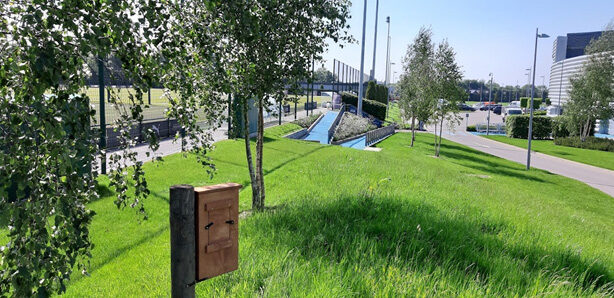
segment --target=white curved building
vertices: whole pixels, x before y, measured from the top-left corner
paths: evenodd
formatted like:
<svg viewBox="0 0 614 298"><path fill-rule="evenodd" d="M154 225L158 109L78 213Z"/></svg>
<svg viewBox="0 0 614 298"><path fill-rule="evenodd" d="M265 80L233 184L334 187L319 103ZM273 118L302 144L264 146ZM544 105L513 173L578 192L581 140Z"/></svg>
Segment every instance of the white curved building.
<svg viewBox="0 0 614 298"><path fill-rule="evenodd" d="M595 32L575 33L570 33L565 36L558 36L553 43L553 54L552 52L553 63L551 67L548 92L552 105L563 106L569 99L570 79L577 75L581 74L589 56L584 54L585 49L593 39L601 37L602 31ZM602 121L598 120L598 124L596 128L596 132L604 134L614 134L614 120Z"/></svg>
<svg viewBox="0 0 614 298"><path fill-rule="evenodd" d="M570 87L570 83L569 79L581 73L584 64L588 59L588 55L584 54L585 49L593 39L599 38L602 34L601 30L596 32L570 33L565 36L558 36L553 43L553 52L552 54L553 62L550 73L549 92L549 97L553 105L564 105L568 99L568 91Z"/></svg>

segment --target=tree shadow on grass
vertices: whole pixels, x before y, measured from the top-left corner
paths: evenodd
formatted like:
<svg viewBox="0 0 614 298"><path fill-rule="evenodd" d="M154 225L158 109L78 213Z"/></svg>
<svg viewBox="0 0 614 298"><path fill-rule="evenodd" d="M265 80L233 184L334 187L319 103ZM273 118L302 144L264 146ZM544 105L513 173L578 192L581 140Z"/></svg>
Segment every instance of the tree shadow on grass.
<svg viewBox="0 0 614 298"><path fill-rule="evenodd" d="M596 290L614 292L614 277L599 259L589 263L568 248L558 247L546 248L501 240L516 233L514 226L484 218L473 220L463 217L451 217L426 204L413 204L393 198L377 196L371 197L342 197L325 203L307 199L277 211L246 219L243 233L247 235L265 233L268 239L258 250L266 251L271 247L283 247L288 251L296 251L307 259L324 259L331 262L331 266L350 267L358 266L377 271L388 266L404 268L426 276L443 274L445 280L457 281L460 288L474 283L481 288L515 293L521 295L535 295L536 279L547 279L549 284L539 286L542 292L550 291L558 283L565 281L570 283L566 287L594 294ZM359 291L371 288L368 284L349 291ZM358 296L371 295L367 292L359 292ZM530 239L522 243L531 243ZM381 276L382 282L387 277Z"/></svg>
<svg viewBox="0 0 614 298"><path fill-rule="evenodd" d="M552 183L538 177L532 173L527 171L520 165L514 166L506 164L502 158L499 162L489 160L489 159L498 158L488 154L471 149L453 145L446 144L447 150L442 150L440 154L443 157L456 164L472 168L477 170L499 175L545 183ZM441 147L445 147L443 143ZM469 154L464 154L465 152Z"/></svg>

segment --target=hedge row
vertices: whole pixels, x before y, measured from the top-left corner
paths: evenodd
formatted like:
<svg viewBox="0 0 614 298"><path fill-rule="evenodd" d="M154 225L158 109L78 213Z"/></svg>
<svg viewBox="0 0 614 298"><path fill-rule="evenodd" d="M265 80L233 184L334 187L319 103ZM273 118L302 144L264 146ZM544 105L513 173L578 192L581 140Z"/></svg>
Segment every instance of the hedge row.
<svg viewBox="0 0 614 298"><path fill-rule="evenodd" d="M580 137L566 137L564 138L554 138L554 144L564 146L595 150L614 152L614 140L592 137L587 137L583 142Z"/></svg>
<svg viewBox="0 0 614 298"><path fill-rule="evenodd" d="M362 102L363 106L362 107L364 112L369 114L380 120L384 120L386 116L386 105L382 103L376 101L370 100L363 98ZM348 93L341 93L343 104L348 104L353 105L357 107L358 105L358 96Z"/></svg>
<svg viewBox="0 0 614 298"><path fill-rule="evenodd" d="M387 98L388 88L384 85L380 84L376 84L375 81L369 81L367 88L365 92L365 98L367 99L376 101L385 104L387 104Z"/></svg>
<svg viewBox="0 0 614 298"><path fill-rule="evenodd" d="M526 108L530 108L529 105L530 98L528 97L521 97L520 100L521 107ZM536 109L539 108L542 102L541 98L534 98L533 102L533 106L535 110Z"/></svg>
<svg viewBox="0 0 614 298"><path fill-rule="evenodd" d="M514 115L506 118L506 124L507 136L514 138L528 138L529 116L527 115ZM552 120L550 117L542 116L533 116L533 122L532 139L545 139L549 138L552 131Z"/></svg>

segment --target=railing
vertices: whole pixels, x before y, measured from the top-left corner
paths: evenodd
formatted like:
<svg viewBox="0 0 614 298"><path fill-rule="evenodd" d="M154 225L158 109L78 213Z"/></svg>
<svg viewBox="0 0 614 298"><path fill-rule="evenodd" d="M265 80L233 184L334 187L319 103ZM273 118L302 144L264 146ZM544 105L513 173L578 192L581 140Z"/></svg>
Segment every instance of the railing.
<svg viewBox="0 0 614 298"><path fill-rule="evenodd" d="M337 126L341 120L345 111L345 105L342 104L342 105L339 112L328 131L328 144L330 144L334 135L335 130Z"/></svg>
<svg viewBox="0 0 614 298"><path fill-rule="evenodd" d="M369 146L381 140L386 137L395 133L395 124L394 124L374 130L367 132L366 137L366 146Z"/></svg>
<svg viewBox="0 0 614 298"><path fill-rule="evenodd" d="M479 123L477 124L476 125L476 131L482 133L486 132L488 130L489 133L505 133L506 131L506 127L504 123L491 123L489 128L487 123Z"/></svg>

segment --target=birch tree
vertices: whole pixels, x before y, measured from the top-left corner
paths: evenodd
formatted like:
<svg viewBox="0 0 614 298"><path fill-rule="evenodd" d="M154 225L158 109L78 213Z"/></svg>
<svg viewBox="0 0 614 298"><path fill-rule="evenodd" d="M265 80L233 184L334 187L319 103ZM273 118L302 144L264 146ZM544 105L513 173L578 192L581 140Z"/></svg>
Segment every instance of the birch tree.
<svg viewBox="0 0 614 298"><path fill-rule="evenodd" d="M201 21L215 3L211 1L181 1L186 9L178 3L161 0L85 1L22 0L3 2L0 6L0 153L0 209L8 219L8 241L0 249L0 290L2 294L19 297L46 296L65 291L66 284L75 268L86 274L91 254L89 227L94 214L86 204L99 197L96 186L97 157L104 152L98 145L98 133L90 127L96 121L90 99L84 91L89 72L86 61L92 57L117 57L126 78L134 84L127 103L120 101L118 93L109 91L109 103L117 108L118 120L113 124L121 133L121 153L112 155L110 178L117 196L115 202L118 208L133 207L146 218L144 202L149 193L142 162L129 149L135 145L129 130L143 120L143 94L155 81L165 85L169 102L169 116L176 118L188 137L181 140L184 150L190 148L211 171L213 166L204 154L211 146L211 136L197 125L202 114L209 124L215 125L222 121L223 103L217 93L212 92L225 75L219 67L218 37L214 28ZM158 141L152 129L143 132L151 149L158 149Z"/></svg>
<svg viewBox="0 0 614 298"><path fill-rule="evenodd" d="M445 121L450 129L459 124L461 119L458 114L458 103L462 101L464 97L464 92L460 85L462 78L461 70L455 59L455 53L453 49L445 39L443 42L439 44L435 56L435 84L436 96L438 100L436 111L434 115L439 127L439 132L435 131L435 135L439 134L438 141L436 138L435 149L435 156L439 157L442 134Z"/></svg>
<svg viewBox="0 0 614 298"><path fill-rule="evenodd" d="M326 47L326 41L341 42L352 40L347 32L348 27L346 21L349 17L349 0L293 0L287 1L265 0L220 1L213 9L214 13L211 20L216 28L220 28L226 45L224 66L229 74L228 91L244 101L243 107L244 139L252 192L252 209L263 210L265 202L265 189L263 165L264 123L264 111L270 99L280 103L286 96L285 88L311 75L310 70L312 61L318 61ZM246 101L254 98L258 110L255 166L253 160L248 129L249 125Z"/></svg>
<svg viewBox="0 0 614 298"><path fill-rule="evenodd" d="M403 73L398 84L399 91L401 111L407 119L411 119L411 129L412 133L410 146L414 146L415 136L415 121L426 123L430 120L435 110L436 104L434 84L435 79L434 72L434 59L435 52L432 40L432 31L428 28L422 27L415 38L413 43L408 46L406 54L403 61Z"/></svg>

